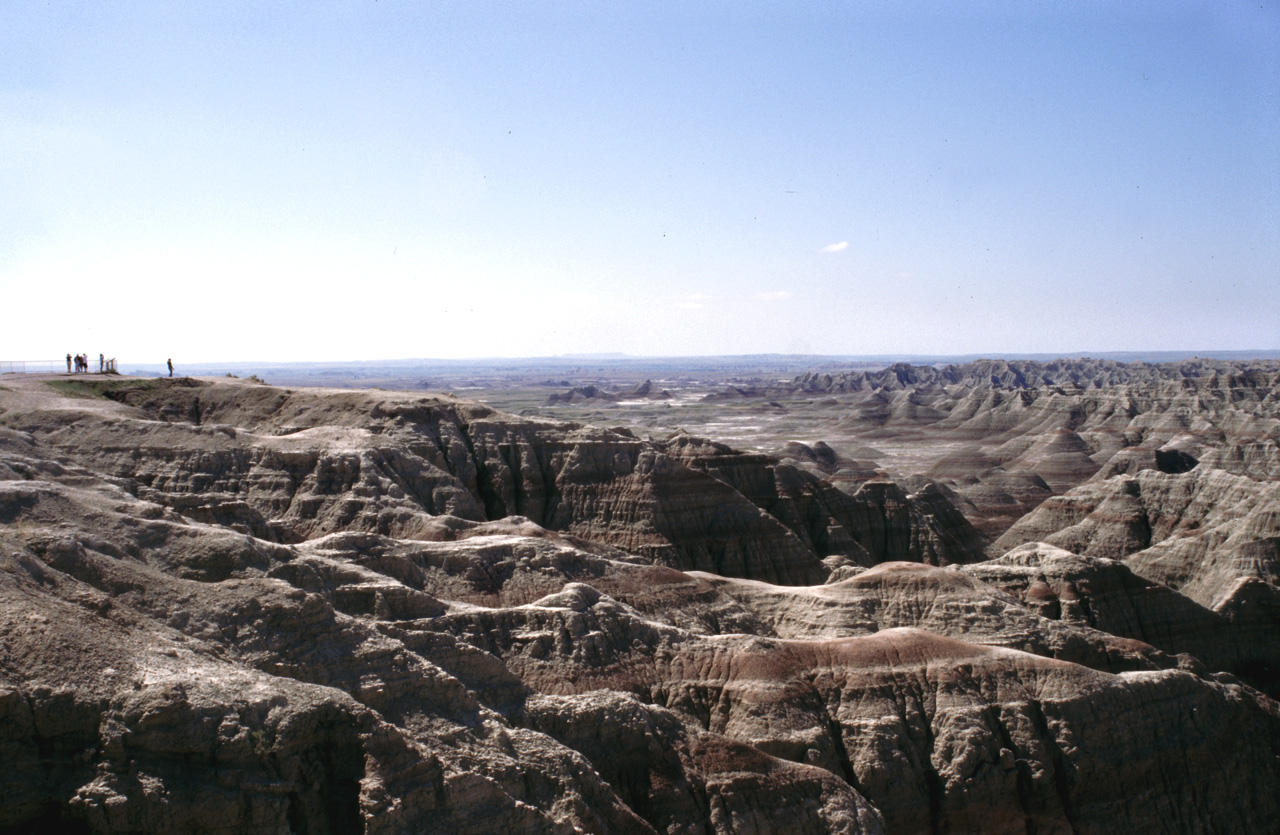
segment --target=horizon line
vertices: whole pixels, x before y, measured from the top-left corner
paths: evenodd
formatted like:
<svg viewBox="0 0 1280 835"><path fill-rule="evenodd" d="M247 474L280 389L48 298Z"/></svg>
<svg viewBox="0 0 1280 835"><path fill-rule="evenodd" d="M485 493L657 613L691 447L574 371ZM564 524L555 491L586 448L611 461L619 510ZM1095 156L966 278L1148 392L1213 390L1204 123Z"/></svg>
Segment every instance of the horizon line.
<svg viewBox="0 0 1280 835"><path fill-rule="evenodd" d="M938 352L828 353L786 353L772 352L729 354L629 354L621 353L524 355L520 356L484 356L453 358L437 357L388 357L365 359L286 360L267 359L222 360L195 360L176 363L189 367L253 365L294 366L345 366L383 364L407 365L429 363L450 364L516 362L551 362L569 364L576 362L619 363L658 360L738 360L765 359L777 361L910 361L914 360L945 361L1074 359L1116 359L1120 357L1155 356L1161 357L1253 359L1280 359L1280 347L1241 349L1134 349L1094 351L1030 351L942 353ZM166 362L146 362L123 359L116 362L143 368L166 368Z"/></svg>

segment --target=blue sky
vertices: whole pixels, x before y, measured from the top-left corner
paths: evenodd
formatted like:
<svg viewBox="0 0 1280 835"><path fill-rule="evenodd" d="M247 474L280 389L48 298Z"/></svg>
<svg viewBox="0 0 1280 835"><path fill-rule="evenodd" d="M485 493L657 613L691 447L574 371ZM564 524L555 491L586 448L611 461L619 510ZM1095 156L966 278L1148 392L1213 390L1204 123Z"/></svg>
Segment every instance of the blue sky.
<svg viewBox="0 0 1280 835"><path fill-rule="evenodd" d="M656 355L758 353L998 353L1280 348L1280 9L1275 2L853 3L746 4L309 2L53 3L11 0L0 7L0 292L6 311L0 358L29 358L98 351L129 361L517 356L616 351Z"/></svg>

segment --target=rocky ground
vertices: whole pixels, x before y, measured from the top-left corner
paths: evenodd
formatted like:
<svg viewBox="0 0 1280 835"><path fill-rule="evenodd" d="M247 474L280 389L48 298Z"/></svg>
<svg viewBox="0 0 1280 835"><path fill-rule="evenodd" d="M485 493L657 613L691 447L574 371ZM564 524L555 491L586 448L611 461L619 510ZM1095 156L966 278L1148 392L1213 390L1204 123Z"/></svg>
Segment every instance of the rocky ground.
<svg viewBox="0 0 1280 835"><path fill-rule="evenodd" d="M1226 366L1025 365L817 375L722 398L745 408L798 412L821 400L824 419L802 437L745 451L684 432L645 431L643 419L612 422L615 428L509 413L443 394L278 387L237 380L5 375L0 387L0 833L39 832L718 832L1272 832L1280 805L1280 363ZM641 398L640 410L670 409L683 395L650 385ZM553 408L607 399L579 392Z"/></svg>

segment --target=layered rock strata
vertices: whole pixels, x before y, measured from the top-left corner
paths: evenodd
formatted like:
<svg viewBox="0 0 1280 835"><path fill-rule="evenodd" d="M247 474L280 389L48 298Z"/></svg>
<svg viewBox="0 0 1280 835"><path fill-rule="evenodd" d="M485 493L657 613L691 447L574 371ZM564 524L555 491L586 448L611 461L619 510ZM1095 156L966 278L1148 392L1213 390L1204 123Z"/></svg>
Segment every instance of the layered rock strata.
<svg viewBox="0 0 1280 835"><path fill-rule="evenodd" d="M993 539L1051 493L1062 493L1094 477L1153 470L1173 474L1188 471L1204 458L1209 467L1262 480L1275 480L1280 427L1280 363L1275 361L1229 362L1202 360L1164 364L1125 363L1097 360L1062 360L1048 363L989 361L942 367L897 365L883 371L803 375L780 389L799 395L836 394L840 415L829 430L840 437L943 445L944 452L924 472L967 498L966 516Z"/></svg>
<svg viewBox="0 0 1280 835"><path fill-rule="evenodd" d="M780 815L803 832L882 832L879 815L848 783L817 767L780 761L726 737L686 728L652 707L671 761L657 764L653 789L609 783L586 755L558 741L550 730L582 745L594 718L573 721L570 708L538 712L533 690L495 657L448 631L449 611L476 605L445 602L392 576L333 556L331 547L303 552L179 517L73 469L49 480L23 480L24 497L0 535L0 744L6 761L1 825L14 831L271 832L775 832ZM522 545L600 568L604 560L547 539L481 533L476 544ZM460 587L487 589L465 554L454 551L438 559ZM354 541L372 546L381 539L363 533ZM446 628L413 630L424 622Z"/></svg>
<svg viewBox="0 0 1280 835"><path fill-rule="evenodd" d="M580 425L520 420L462 401L387 394L273 390L269 387L179 380L172 384L88 388L122 402L122 407L86 409L64 399L57 408L11 415L6 423L92 469L126 480L140 496L178 510L188 517L235 528L275 542L297 542L338 531L361 530L410 539L427 535L436 517L446 515L477 521L522 515L544 528L615 546L678 567L792 583L819 582L829 571L824 559L868 565L891 558L963 563L982 557L982 541L962 516L930 494L918 498L884 485L849 498L816 479L767 459L682 435L664 444Z"/></svg>
<svg viewBox="0 0 1280 835"><path fill-rule="evenodd" d="M784 461L681 435L657 442L572 424L518 420L460 400L382 393L288 391L237 383L123 381L54 392L38 380L6 381L0 393L0 743L0 829L16 832L523 832L750 833L1267 831L1280 813L1280 706L1261 691L1275 633L1269 561L1276 501L1265 482L1203 465L1204 449L1179 448L1201 463L1181 472L1098 473L1014 527L1083 552L1030 541L994 561L979 561L983 541L933 480L828 480L842 462L818 447ZM1065 436L1018 452L1028 461L1073 453Z"/></svg>

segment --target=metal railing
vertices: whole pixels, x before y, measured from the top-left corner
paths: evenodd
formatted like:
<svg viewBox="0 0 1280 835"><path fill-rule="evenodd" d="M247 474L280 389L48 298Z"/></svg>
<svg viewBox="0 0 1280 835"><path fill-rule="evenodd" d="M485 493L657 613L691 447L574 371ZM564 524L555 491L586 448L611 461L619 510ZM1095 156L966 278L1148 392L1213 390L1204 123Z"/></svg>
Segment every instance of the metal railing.
<svg viewBox="0 0 1280 835"><path fill-rule="evenodd" d="M0 360L0 374L21 373L67 373L67 361L63 358L50 360ZM92 359L90 363L89 373L117 373L116 361L115 357L103 360L101 372L92 368Z"/></svg>

